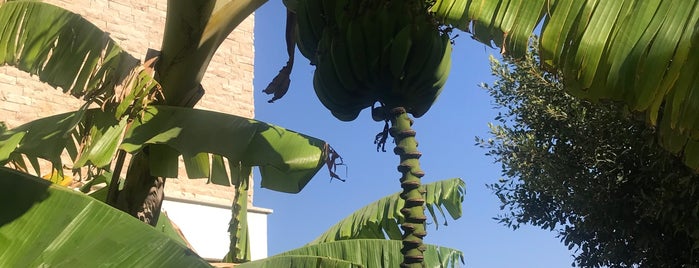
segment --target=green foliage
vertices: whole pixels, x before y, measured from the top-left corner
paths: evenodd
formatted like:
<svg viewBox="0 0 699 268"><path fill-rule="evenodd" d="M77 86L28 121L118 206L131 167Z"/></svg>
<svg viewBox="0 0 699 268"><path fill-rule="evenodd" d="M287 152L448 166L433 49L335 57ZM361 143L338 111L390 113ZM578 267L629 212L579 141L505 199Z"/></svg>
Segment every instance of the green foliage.
<svg viewBox="0 0 699 268"><path fill-rule="evenodd" d="M626 111L627 107L616 103L592 103L567 95L560 75L543 71L536 51L531 51L521 60L506 59L504 63L491 59L492 73L498 78L494 84L483 86L491 95L501 111L496 118L498 125L491 125L491 138L476 140L501 165L504 178L490 186L502 202L502 208L506 213L497 218L502 223L515 229L521 224L531 224L545 229L556 230L565 246L577 249L575 262L582 267L628 267L636 265L643 267L683 267L699 265L699 177L683 165L682 159L664 150L656 139L656 130L637 120Z"/></svg>
<svg viewBox="0 0 699 268"><path fill-rule="evenodd" d="M242 264L240 267L398 267L403 260L401 252L402 243L401 233L398 229L399 223L404 221L400 211L403 201L399 196L400 192L380 199L358 210L331 227L316 239L302 247L279 254L268 258ZM442 216L446 221L446 216L442 209L446 209L452 218L457 219L461 216L461 205L464 193L464 182L460 179L454 178L435 182L424 185L426 190L426 205L433 210L437 208ZM459 267L463 262L463 253L458 250L426 244L424 253L425 267ZM436 215L432 215L435 222L439 221Z"/></svg>
<svg viewBox="0 0 699 268"><path fill-rule="evenodd" d="M111 163L118 148L134 154L147 145L159 145L150 147L149 153L157 155L151 162L151 173L156 176L175 177L177 173L177 156L182 155L191 163L186 165L189 174L211 179L215 183L226 185L230 184L221 156L230 161L231 165L260 166L262 178L261 185L272 190L295 193L300 191L324 164L327 153L324 141L263 122L222 113L169 106L148 106L145 116L133 122L127 132L124 121L116 121L110 113L95 109L65 113L36 120L0 134L0 163L14 161L23 166L22 154L31 160L44 159L49 160L56 166L62 166L60 155L67 150L75 162L74 169L89 163L101 168ZM90 142L86 144L76 143L82 139L79 133L90 129Z"/></svg>
<svg viewBox="0 0 699 268"><path fill-rule="evenodd" d="M399 267L403 259L402 254L399 254L403 243L399 240L367 239L352 239L318 244L291 250L269 258L240 265L239 267L274 267L272 266L265 266L265 262L275 261L276 258L285 257L313 256L347 261L363 267ZM463 253L454 249L425 244L424 261L425 267L456 267L463 262ZM286 265L280 267L294 267L284 263Z"/></svg>
<svg viewBox="0 0 699 268"><path fill-rule="evenodd" d="M355 263L343 260L335 259L327 257L317 256L291 255L286 255L284 256L277 256L251 262L241 264L235 267L244 268L280 268L311 267L345 268L364 268L365 266Z"/></svg>
<svg viewBox="0 0 699 268"><path fill-rule="evenodd" d="M127 267L210 267L210 265L181 243L128 215L84 194L51 183L45 180L5 168L0 167L0 203L5 205L0 211L0 267L95 267L102 266Z"/></svg>
<svg viewBox="0 0 699 268"><path fill-rule="evenodd" d="M0 65L10 65L34 75L37 75L39 79L76 97L90 99L106 93L113 94L115 86L121 82L131 70L137 66L138 60L124 51L104 32L77 14L55 6L35 1L12 1L0 5Z"/></svg>
<svg viewBox="0 0 699 268"><path fill-rule="evenodd" d="M670 151L682 155L685 164L699 171L699 143L696 139L696 132L699 128L699 84L694 81L699 74L697 31L699 24L699 2L682 0L622 0L608 1L518 0L496 1L452 0L437 0L431 9L440 21L472 34L474 39L501 47L503 53L519 57L526 54L529 38L536 30L541 36L541 64L559 69L567 84L567 90L576 96L595 101L599 99L621 101L633 111L641 113L646 121L653 126L660 125L658 132L661 144Z"/></svg>
<svg viewBox="0 0 699 268"><path fill-rule="evenodd" d="M399 228L399 224L404 221L404 215L400 212L405 201L401 199L399 192L378 200L356 211L334 225L309 244L310 245L340 240L367 238L401 240L402 233ZM435 212L436 208L446 226L447 222L444 210L445 208L453 220L462 217L462 206L465 190L465 183L459 178L443 180L423 185L425 192L425 204L437 229L439 225L440 219Z"/></svg>
<svg viewBox="0 0 699 268"><path fill-rule="evenodd" d="M299 192L317 172L334 155L334 151L323 141L261 122L220 113L165 106L153 107L148 104L156 100L172 105L192 107L198 100L199 83L217 47L233 29L266 0L218 1L169 1L164 41L157 68L157 75L165 90L154 79L152 61L146 61L143 66L138 66L138 60L122 50L107 34L77 14L52 5L33 1L0 2L0 65L6 64L38 76L41 81L87 101L79 111L39 119L8 131L0 131L0 166L11 162L17 169L28 171L26 159L37 174L41 174L39 159L47 160L61 173L64 166L61 158L65 152L71 157L73 172L85 172L93 181L110 179L105 176L114 165L119 170L123 163L113 164L118 149L137 155L133 159L146 159L143 165L131 165L126 179L132 187L124 187L126 201L117 206L144 207L148 201L159 205L159 200L143 200L137 195L152 186L142 180L150 176L177 177L178 156L183 156L187 173L192 178L207 178L213 183L225 185L247 182L248 177L236 177L235 168L250 170L250 166L259 166L262 179L261 186L274 190L293 193ZM246 201L242 199L233 216L244 221ZM238 227L232 236L247 236L247 229ZM92 193L95 198L106 199L104 190ZM98 103L102 109L86 109L93 103ZM237 247L248 247L245 240ZM152 215L157 218L157 209Z"/></svg>

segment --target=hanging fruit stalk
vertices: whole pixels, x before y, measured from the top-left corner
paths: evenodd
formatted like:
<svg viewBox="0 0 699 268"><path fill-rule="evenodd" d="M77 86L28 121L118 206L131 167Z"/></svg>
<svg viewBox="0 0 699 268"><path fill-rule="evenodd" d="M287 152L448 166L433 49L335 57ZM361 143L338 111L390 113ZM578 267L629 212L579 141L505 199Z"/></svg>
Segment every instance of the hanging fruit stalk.
<svg viewBox="0 0 699 268"><path fill-rule="evenodd" d="M319 100L337 118L343 121L351 121L357 118L362 110L380 103L381 107L372 109L373 120L390 122L391 126L378 135L376 141L378 148L382 149L390 133L396 144L394 151L400 158L398 169L402 176L400 180L405 207L401 211L406 218L401 226L403 232L403 267L423 267L423 239L426 235L424 207L424 193L420 182L425 173L420 169L415 132L411 127L413 122L409 115L420 117L426 113L438 97L447 79L451 65L451 41L443 26L439 25L428 10L430 6L427 2L418 0L393 1L375 0L285 0L288 9L296 14L296 27L287 27L287 37L293 36L300 51L316 67L313 79L314 90Z"/></svg>
<svg viewBox="0 0 699 268"><path fill-rule="evenodd" d="M402 175L400 179L401 186L403 190L400 196L405 201L404 206L401 210L405 218L401 226L403 233L403 247L402 252L404 255L403 267L420 267L423 260L423 255L424 249L422 239L426 236L424 206L425 201L424 194L425 192L421 184L421 179L425 173L420 169L419 159L421 154L417 149L417 142L415 138L416 132L411 128L413 121L402 107L392 108L389 114L391 125L389 132L391 136L395 139L396 146L393 152L400 157L400 163L398 166L398 170Z"/></svg>

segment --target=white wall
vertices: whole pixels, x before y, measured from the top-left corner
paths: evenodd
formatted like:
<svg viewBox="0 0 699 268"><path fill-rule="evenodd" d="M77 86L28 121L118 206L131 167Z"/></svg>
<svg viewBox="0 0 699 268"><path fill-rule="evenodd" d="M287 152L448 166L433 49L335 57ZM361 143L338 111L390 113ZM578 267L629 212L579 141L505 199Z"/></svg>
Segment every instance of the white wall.
<svg viewBox="0 0 699 268"><path fill-rule="evenodd" d="M181 230L196 252L203 258L219 260L228 252L230 242L228 231L228 226L231 219L231 211L230 207L213 204L199 203L187 200L172 199L166 197L163 203L163 208L167 213L169 217ZM272 211L268 209L254 208L248 209L248 224L250 233L251 258L254 260L267 257L267 217Z"/></svg>

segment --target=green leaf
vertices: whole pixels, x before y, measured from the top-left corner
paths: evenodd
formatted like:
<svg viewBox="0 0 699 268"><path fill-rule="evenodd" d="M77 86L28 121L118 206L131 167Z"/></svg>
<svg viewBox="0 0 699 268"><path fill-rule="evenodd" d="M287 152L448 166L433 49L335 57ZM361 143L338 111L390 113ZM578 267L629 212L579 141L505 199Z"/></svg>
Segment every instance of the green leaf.
<svg viewBox="0 0 699 268"><path fill-rule="evenodd" d="M517 57L522 56L527 49L529 37L533 34L536 25L542 25L539 47L542 62L548 67L554 67L561 71L568 91L575 96L597 101L601 99L624 102L631 111L645 114L648 123L655 126L663 120L671 120L666 127L661 127L659 133L664 147L685 157L687 165L698 171L699 150L683 147L698 139L691 134L699 129L699 87L694 80L699 72L699 65L696 60L699 51L697 30L699 26L699 2L680 0L627 0L607 1L591 0L587 1L511 0L507 1L437 0L432 9L434 15L444 23L453 25L472 34L474 38L487 44L495 43L503 48L503 53Z"/></svg>
<svg viewBox="0 0 699 268"><path fill-rule="evenodd" d="M318 256L302 256L291 255L287 256L277 256L237 265L236 267L243 268L280 268L311 267L345 268L346 267L352 268L353 267L365 267L365 266L347 261Z"/></svg>
<svg viewBox="0 0 699 268"><path fill-rule="evenodd" d="M247 166L258 166L262 177L261 186L272 190L293 193L299 192L325 163L325 142L321 140L276 126L254 120L217 112L169 106L149 106L142 119L137 119L126 133L121 148L132 153L141 149L144 145L159 144L166 145L183 155L196 155L202 153L219 155L233 162L239 162ZM166 174L152 174L156 176L161 176Z"/></svg>
<svg viewBox="0 0 699 268"><path fill-rule="evenodd" d="M0 142L0 164L9 159L11 153L15 150L26 133L24 132L17 132L19 133L14 133L10 135L3 135L6 138ZM4 133L0 133L2 135Z"/></svg>
<svg viewBox="0 0 699 268"><path fill-rule="evenodd" d="M366 267L400 267L400 264L403 260L403 255L401 254L402 242L398 240L366 239L353 239L317 244L303 247L282 253L273 257L282 256L319 256L348 261L354 263L360 264ZM463 260L463 252L454 249L427 244L425 244L424 261L425 267L459 267Z"/></svg>
<svg viewBox="0 0 699 268"><path fill-rule="evenodd" d="M12 154L25 154L32 162L32 159L41 158L52 162L54 166L60 167L62 162L60 156L65 147L69 147L68 143L73 143L72 132L77 125L75 121L82 113L76 112L72 112L43 118L30 122L13 129L6 131L0 135L0 151L6 156L9 149ZM21 136L21 140L17 144L15 139ZM0 161L4 161L1 157Z"/></svg>
<svg viewBox="0 0 699 268"><path fill-rule="evenodd" d="M205 153L198 153L191 156L185 155L183 156L184 162L186 169L187 175L190 179L201 178L208 178L210 175L210 167L209 154Z"/></svg>
<svg viewBox="0 0 699 268"><path fill-rule="evenodd" d="M222 176L220 162L209 162L209 154L217 155L246 166L258 166L262 177L261 186L272 190L293 193L299 192L324 164L326 143L321 140L263 122L222 113L169 106L149 106L142 119L136 119L124 135L124 139L119 148L131 153L135 153L147 145L157 145L150 149L156 157L151 158L152 176L175 177L177 170L177 156L182 155L195 157L186 157L187 171L193 177L210 178L212 165L219 165L216 169L217 176ZM106 166L114 157L121 132L126 126L123 120L119 122L113 119L110 113L95 109L84 111L72 112L39 119L0 134L0 151L1 155L16 154L24 154L32 161L37 158L49 160L56 166L62 165L60 156L66 148L76 148L75 142L82 140L77 130L87 130L91 141L80 154L80 161L76 163L75 168L87 163L92 163L99 166ZM211 182L229 185L226 180L216 179Z"/></svg>
<svg viewBox="0 0 699 268"><path fill-rule="evenodd" d="M114 87L138 64L138 60L122 50L107 34L80 16L64 9L52 5L34 1L12 1L0 5L0 65L10 65L34 75L38 76L40 80L79 98L99 95L109 91L113 94Z"/></svg>
<svg viewBox="0 0 699 268"><path fill-rule="evenodd" d="M403 206L404 201L399 197L400 192L380 199L358 210L340 221L331 227L317 238L309 243L308 245L323 243L332 241L363 238L382 239L387 238L400 241L402 234L399 228L399 224L403 221L403 216L400 210ZM464 182L458 178L454 178L435 182L423 185L426 192L425 204L431 215L434 222L436 223L440 221L433 209L437 208L446 225L446 216L442 210L442 207L446 208L452 218L457 219L461 217L462 213L462 208L461 204L464 198L465 186ZM436 227L440 224L435 224Z"/></svg>
<svg viewBox="0 0 699 268"><path fill-rule="evenodd" d="M155 228L167 236L174 241L179 243L184 246L187 246L188 243L182 237L180 232L178 232L175 226L165 212L162 212L158 218L158 222L156 224Z"/></svg>
<svg viewBox="0 0 699 268"><path fill-rule="evenodd" d="M61 155L65 150L73 157L79 157L74 160L73 168L78 168L90 163L100 167L104 167L110 164L115 154L126 125L125 118L120 122L115 120L110 114L97 109L90 109L61 114L38 119L25 124L0 134L0 162L9 159L3 156L9 151L13 154L24 154L34 166L38 167L37 158L48 160L56 167L62 167ZM76 142L82 141L84 136L90 137L80 152L76 154L77 147ZM18 136L22 136L20 143L15 143Z"/></svg>
<svg viewBox="0 0 699 268"><path fill-rule="evenodd" d="M230 182L223 157L219 155L212 155L212 163L210 181L212 183L220 185L230 185Z"/></svg>
<svg viewBox="0 0 699 268"><path fill-rule="evenodd" d="M94 267L106 265L120 267L210 267L207 262L186 247L140 221L97 200L75 191L52 184L39 178L4 168L0 168L0 203L6 204L0 212L0 267L37 267L41 266L64 267Z"/></svg>
<svg viewBox="0 0 699 268"><path fill-rule="evenodd" d="M90 141L77 159L74 164L75 167L81 167L89 162L98 167L104 167L110 164L116 153L127 124L127 118L125 117L120 120L117 125L107 124L101 127L96 124L102 125L106 122L114 121L108 114L102 113L92 113L95 115L105 117L92 120L96 123L92 128L90 132L92 134Z"/></svg>
<svg viewBox="0 0 699 268"><path fill-rule="evenodd" d="M250 166L233 166L232 170L239 179L235 180L235 185L236 193L232 207L232 215L231 222L229 223L230 245L228 254L225 256L224 260L238 263L250 261L251 256L250 253L249 234L247 222L249 180L251 172Z"/></svg>
<svg viewBox="0 0 699 268"><path fill-rule="evenodd" d="M172 178L178 177L179 169L179 159L180 153L172 148L166 145L162 144L154 144L148 147L151 161L149 161L150 168L152 174L158 174L163 177Z"/></svg>

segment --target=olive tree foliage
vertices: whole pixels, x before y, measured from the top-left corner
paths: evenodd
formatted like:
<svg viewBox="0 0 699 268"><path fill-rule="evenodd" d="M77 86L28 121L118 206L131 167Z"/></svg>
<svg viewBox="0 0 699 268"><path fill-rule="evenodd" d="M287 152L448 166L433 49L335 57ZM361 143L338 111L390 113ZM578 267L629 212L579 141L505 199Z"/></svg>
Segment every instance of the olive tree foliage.
<svg viewBox="0 0 699 268"><path fill-rule="evenodd" d="M619 103L592 103L567 95L560 75L542 69L534 44L525 58L517 60L506 58L501 62L491 57L492 74L497 78L493 85L481 84L492 96L494 104L500 111L495 119L498 123L490 125L490 138L476 138L477 144L500 164L503 178L488 186L500 200L503 213L494 219L515 230L522 224L529 224L557 232L562 242L570 249L574 249L575 265L583 267L686 267L699 265L699 195L695 193L699 187L699 177L683 165L681 156L673 155L662 148L658 142L656 131Z"/></svg>

